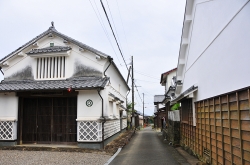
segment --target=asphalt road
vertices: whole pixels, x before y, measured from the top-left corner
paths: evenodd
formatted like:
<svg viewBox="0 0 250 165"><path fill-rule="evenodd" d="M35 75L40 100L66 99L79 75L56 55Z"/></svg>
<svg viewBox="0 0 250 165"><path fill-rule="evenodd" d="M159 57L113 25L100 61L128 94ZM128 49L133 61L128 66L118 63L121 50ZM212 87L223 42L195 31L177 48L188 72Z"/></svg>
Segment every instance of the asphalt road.
<svg viewBox="0 0 250 165"><path fill-rule="evenodd" d="M109 165L181 165L189 165L184 157L181 156L173 147L168 145L163 142L162 138L161 133L153 131L151 127L148 127L136 132L129 144L124 147L121 151Z"/></svg>

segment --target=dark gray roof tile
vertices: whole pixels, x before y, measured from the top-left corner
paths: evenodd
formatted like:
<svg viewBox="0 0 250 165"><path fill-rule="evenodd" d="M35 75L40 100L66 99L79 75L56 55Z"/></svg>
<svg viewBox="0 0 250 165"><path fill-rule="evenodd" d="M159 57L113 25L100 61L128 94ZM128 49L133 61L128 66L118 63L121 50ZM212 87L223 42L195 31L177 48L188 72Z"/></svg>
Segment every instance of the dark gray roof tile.
<svg viewBox="0 0 250 165"><path fill-rule="evenodd" d="M85 89L100 88L104 88L107 83L109 79L108 77L103 78L97 77L81 77L83 78L79 78L75 79L73 78L65 80L56 80L36 81L25 80L19 81L2 81L2 83L0 83L0 92L15 91L21 91L48 90L52 90L67 89L70 87L73 89L78 89L76 90Z"/></svg>
<svg viewBox="0 0 250 165"><path fill-rule="evenodd" d="M51 52L55 53L56 52L66 52L72 49L70 48L72 47L66 46L68 47L62 46L55 46L51 47L48 47L40 49L33 49L27 53L28 55L39 54L51 53Z"/></svg>
<svg viewBox="0 0 250 165"><path fill-rule="evenodd" d="M101 56L106 58L110 56L89 46L80 42L65 35L57 31L54 27L50 27L49 29L39 35L23 45L17 49L1 59L0 62L1 63L5 61L16 54L20 52L24 49L28 47L30 45L38 41L38 40L51 33L54 34L59 35L57 36L61 37L69 42L71 42L77 45L82 48L87 50L93 53Z"/></svg>

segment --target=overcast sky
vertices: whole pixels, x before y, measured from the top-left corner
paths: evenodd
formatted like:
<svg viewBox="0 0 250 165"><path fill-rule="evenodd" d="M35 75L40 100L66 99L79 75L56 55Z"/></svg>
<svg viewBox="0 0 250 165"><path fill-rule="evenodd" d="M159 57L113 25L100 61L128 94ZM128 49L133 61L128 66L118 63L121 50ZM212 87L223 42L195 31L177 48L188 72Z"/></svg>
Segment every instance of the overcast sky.
<svg viewBox="0 0 250 165"><path fill-rule="evenodd" d="M123 52L126 62L129 63L132 55L134 58L135 82L138 87L135 96L135 109L142 112L143 107L142 102L143 97L142 93L145 93L145 114L152 115L154 110L153 101L153 96L157 94L164 94L164 87L160 85L160 78L161 74L176 67L179 53L179 50L185 6L185 0L102 0L107 11ZM18 48L30 40L48 29L51 25L51 21L54 21L55 28L60 32L107 54L113 57L115 62L126 80L127 75L127 71L114 39L103 11L99 0L73 0L69 1L57 0L8 0L6 1L0 1L0 58L2 58ZM0 75L0 81L4 77ZM131 88L131 82L129 84Z"/></svg>

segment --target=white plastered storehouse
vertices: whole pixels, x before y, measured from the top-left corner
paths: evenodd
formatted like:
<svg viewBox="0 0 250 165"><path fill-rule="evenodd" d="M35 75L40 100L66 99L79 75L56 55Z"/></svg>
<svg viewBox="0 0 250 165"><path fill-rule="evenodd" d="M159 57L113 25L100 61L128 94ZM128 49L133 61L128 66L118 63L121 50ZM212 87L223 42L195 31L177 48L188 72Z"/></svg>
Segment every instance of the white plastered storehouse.
<svg viewBox="0 0 250 165"><path fill-rule="evenodd" d="M99 51L69 37L57 31L52 24L50 28L0 60L0 66L4 74L4 79L0 84L0 145L15 145L29 143L61 143L74 144L86 148L101 148L114 136L126 128L127 124L125 104L126 97L129 87L116 66L111 57Z"/></svg>

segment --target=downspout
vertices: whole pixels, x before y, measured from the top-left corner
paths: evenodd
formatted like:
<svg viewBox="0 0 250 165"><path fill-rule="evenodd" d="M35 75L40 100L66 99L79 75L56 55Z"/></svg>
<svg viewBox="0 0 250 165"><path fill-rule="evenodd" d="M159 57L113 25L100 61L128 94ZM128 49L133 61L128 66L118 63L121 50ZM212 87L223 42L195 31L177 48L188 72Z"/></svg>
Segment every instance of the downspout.
<svg viewBox="0 0 250 165"><path fill-rule="evenodd" d="M105 78L107 75L105 74L107 70L110 66L112 64L113 58L112 59L109 55L108 58L108 59L110 63L109 64L105 70L104 73Z"/></svg>
<svg viewBox="0 0 250 165"><path fill-rule="evenodd" d="M3 75L4 75L4 72L2 71L2 67L0 67L0 70Z"/></svg>
<svg viewBox="0 0 250 165"><path fill-rule="evenodd" d="M102 146L104 150L104 124L106 122L106 118L104 116L104 103L103 98L100 93L101 89L100 88L97 90L100 97L102 101L102 144L103 146Z"/></svg>
<svg viewBox="0 0 250 165"><path fill-rule="evenodd" d="M127 116L127 121L128 121L128 116L129 118L128 113L127 105L128 105L127 97L130 92L130 89L126 95L126 104ZM127 131L128 129L128 124L127 126ZM128 123L128 122L127 122L127 123Z"/></svg>
<svg viewBox="0 0 250 165"><path fill-rule="evenodd" d="M104 150L104 124L106 122L106 118L104 116L104 103L103 98L100 93L101 89L100 88L97 90L100 97L102 101L102 117L101 115L102 119L102 144L103 146L102 146ZM107 77L107 75L105 74L107 70L110 66L112 64L113 58L112 59L109 55L108 58L108 59L110 63L109 64L105 70L104 71L104 76Z"/></svg>

